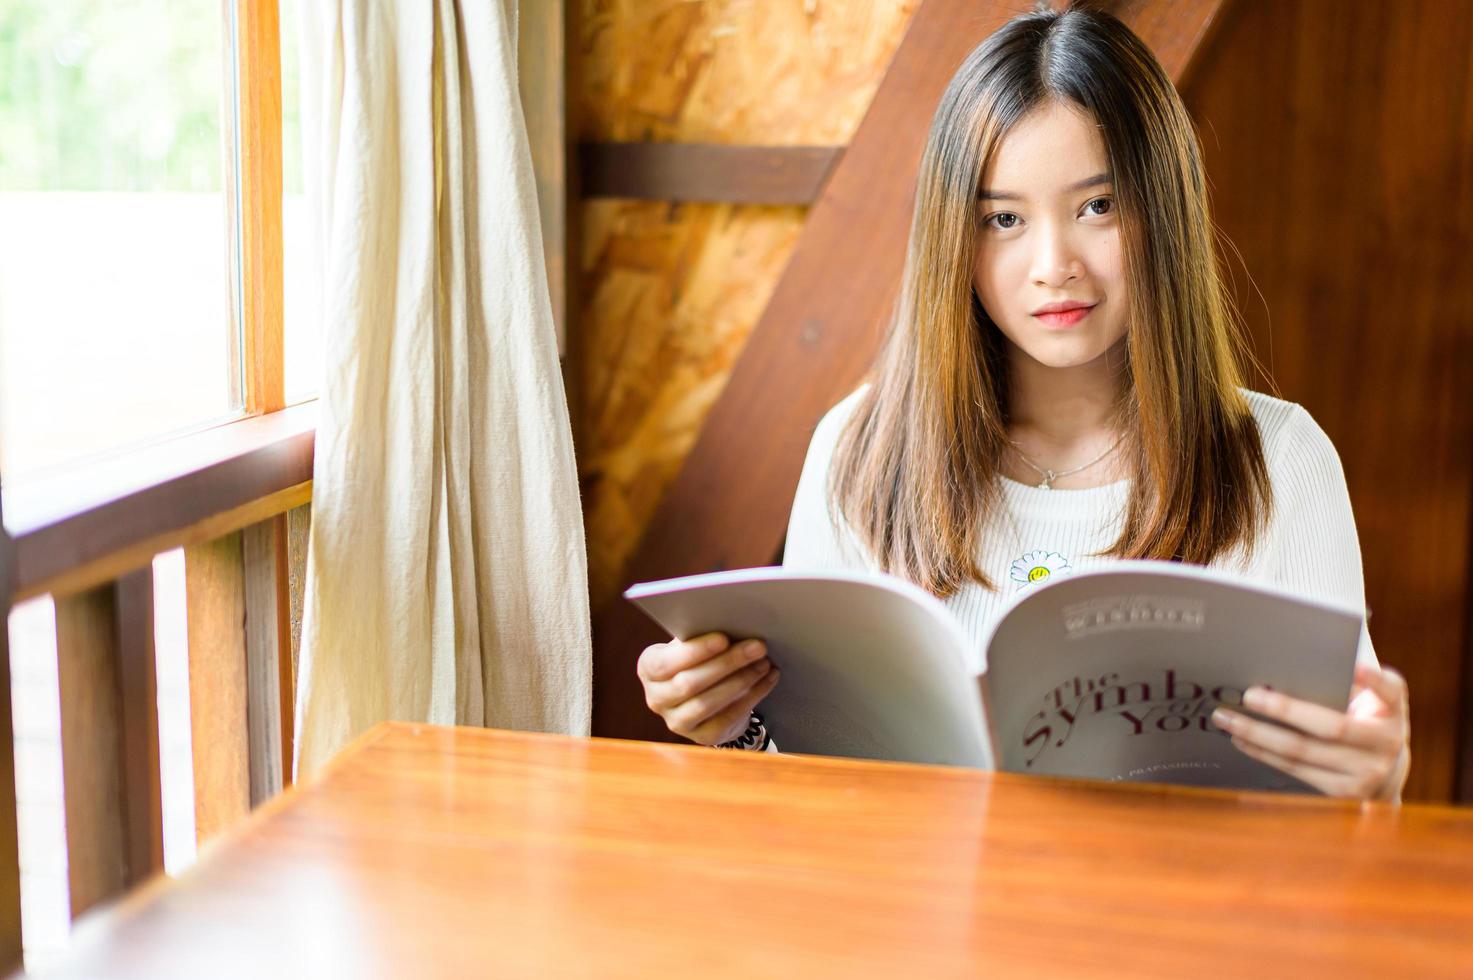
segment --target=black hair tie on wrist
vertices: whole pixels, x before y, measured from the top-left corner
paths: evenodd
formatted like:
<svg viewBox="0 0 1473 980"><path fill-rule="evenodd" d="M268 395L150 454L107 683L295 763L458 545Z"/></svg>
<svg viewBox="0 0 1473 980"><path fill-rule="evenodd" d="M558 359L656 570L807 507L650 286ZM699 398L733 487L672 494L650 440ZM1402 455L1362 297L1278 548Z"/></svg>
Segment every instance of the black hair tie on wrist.
<svg viewBox="0 0 1473 980"><path fill-rule="evenodd" d="M770 738L761 715L754 711L750 717L748 726L741 736L733 740L721 743L715 747L725 749L737 749L759 751L766 751Z"/></svg>

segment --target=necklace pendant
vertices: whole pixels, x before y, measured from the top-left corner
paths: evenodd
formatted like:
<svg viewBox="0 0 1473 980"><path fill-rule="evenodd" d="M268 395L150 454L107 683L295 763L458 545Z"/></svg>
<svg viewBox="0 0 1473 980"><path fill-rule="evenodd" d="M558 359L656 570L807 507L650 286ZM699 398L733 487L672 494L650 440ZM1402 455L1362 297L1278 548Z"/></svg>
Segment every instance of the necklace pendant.
<svg viewBox="0 0 1473 980"><path fill-rule="evenodd" d="M1057 476L1051 471L1046 471L1044 478L1039 485L1039 489L1048 490L1052 489L1051 482Z"/></svg>

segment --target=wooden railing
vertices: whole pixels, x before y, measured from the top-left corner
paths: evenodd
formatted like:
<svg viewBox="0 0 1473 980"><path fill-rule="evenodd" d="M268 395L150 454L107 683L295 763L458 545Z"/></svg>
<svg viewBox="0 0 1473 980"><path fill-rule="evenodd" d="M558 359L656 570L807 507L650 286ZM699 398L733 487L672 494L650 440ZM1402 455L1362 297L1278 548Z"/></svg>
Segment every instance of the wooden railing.
<svg viewBox="0 0 1473 980"><path fill-rule="evenodd" d="M184 548L196 837L206 841L283 788L290 779L294 664L289 613L292 585L303 579L317 405L310 403L265 415L242 419L66 472L64 476L3 488L3 533L0 537L0 610L7 614L20 599L49 594L54 599L70 914L75 917L163 869L163 819L154 635L152 559L166 550ZM21 952L20 874L17 853L14 754L7 749L0 764L0 970L19 965ZM0 642L0 736L9 747L13 737L8 643Z"/></svg>
<svg viewBox="0 0 1473 980"><path fill-rule="evenodd" d="M240 268L241 304L232 311L242 343L232 353L233 400L248 417L69 471L59 478L4 487L0 539L0 614L28 598L51 595L55 601L65 814L72 917L163 868L160 744L153 634L153 556L184 549L196 837L208 840L290 781L294 663L288 609L300 604L312 488L316 403L284 408L284 350L280 23L276 0L248 0L230 7L237 39L238 138L225 185L240 188L231 216L229 266ZM519 85L533 158L552 306L561 333L570 305L569 161L565 0L548 0L525 9L519 24ZM22 942L14 753L0 751L0 975L21 964ZM13 745L8 631L0 628L0 741Z"/></svg>

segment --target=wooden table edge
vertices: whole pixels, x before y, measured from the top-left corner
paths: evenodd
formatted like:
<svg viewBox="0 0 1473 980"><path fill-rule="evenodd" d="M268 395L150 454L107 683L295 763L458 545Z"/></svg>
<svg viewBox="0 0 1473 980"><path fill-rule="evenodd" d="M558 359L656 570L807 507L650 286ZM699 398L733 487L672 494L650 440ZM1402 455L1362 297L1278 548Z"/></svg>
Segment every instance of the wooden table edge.
<svg viewBox="0 0 1473 980"><path fill-rule="evenodd" d="M397 734L418 735L428 731L523 742L546 741L595 744L626 751L669 750L701 756L719 751L724 759L744 759L748 764L787 764L786 760L801 760L806 765L835 769L869 769L880 766L890 771L909 771L934 777L942 775L1000 785L1035 785L1039 783L1109 792L1201 799L1215 799L1243 803L1361 810L1408 811L1469 817L1473 811L1455 805L1352 800L1302 794L1052 776L977 769L969 767L828 756L798 753L719 750L697 744L649 741L611 737L556 734L470 726L447 726L388 720L375 726L340 752L321 772L321 777L384 738Z"/></svg>
<svg viewBox="0 0 1473 980"><path fill-rule="evenodd" d="M1049 784L1110 794L1161 796L1190 800L1213 800L1233 804L1293 808L1401 812L1469 819L1469 809L1437 804L1365 802L1295 794L1078 779L982 770L962 767L784 753L766 753L717 750L698 745L531 732L464 726L446 726L400 721L381 722L354 739L320 769L305 780L286 789L201 848L197 860L185 874L210 861L305 796L326 790L337 774L352 767L374 747L396 736L450 735L515 742L595 743L603 748L629 753L653 752L703 755L720 751L724 761L740 765L777 766L797 764L820 769L909 771L931 778L943 777L998 786ZM131 918L173 887L178 877L160 873L118 899L95 907L75 922L66 948L78 948Z"/></svg>

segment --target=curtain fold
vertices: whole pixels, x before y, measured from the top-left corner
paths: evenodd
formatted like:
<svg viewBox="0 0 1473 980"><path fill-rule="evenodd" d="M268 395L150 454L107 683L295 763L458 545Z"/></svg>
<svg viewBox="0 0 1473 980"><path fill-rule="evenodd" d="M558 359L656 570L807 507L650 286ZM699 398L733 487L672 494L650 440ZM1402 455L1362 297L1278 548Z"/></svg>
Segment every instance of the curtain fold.
<svg viewBox="0 0 1473 980"><path fill-rule="evenodd" d="M571 437L546 280L531 158L516 85L516 2L324 0L301 6L303 165L322 302L325 374L321 395L296 718L298 776L309 773L355 736L381 720L393 719L587 734L592 702L585 549Z"/></svg>

